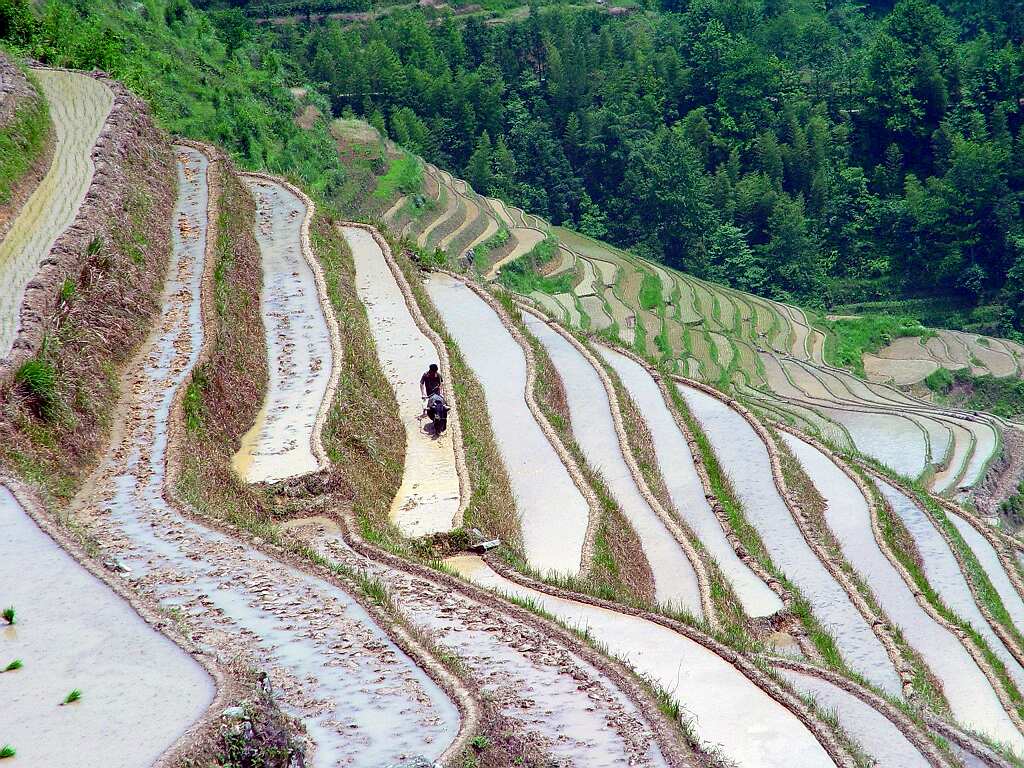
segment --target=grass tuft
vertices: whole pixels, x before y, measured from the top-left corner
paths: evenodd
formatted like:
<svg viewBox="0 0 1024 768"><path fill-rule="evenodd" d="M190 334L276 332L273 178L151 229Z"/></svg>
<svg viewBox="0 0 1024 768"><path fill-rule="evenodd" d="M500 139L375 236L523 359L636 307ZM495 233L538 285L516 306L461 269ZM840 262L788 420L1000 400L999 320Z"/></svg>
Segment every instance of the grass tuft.
<svg viewBox="0 0 1024 768"><path fill-rule="evenodd" d="M16 623L16 611L14 606L9 606L2 611L2 617L8 624L12 625Z"/></svg>
<svg viewBox="0 0 1024 768"><path fill-rule="evenodd" d="M82 696L82 690L75 688L70 691L62 702L62 706L65 705L71 704L80 700Z"/></svg>
<svg viewBox="0 0 1024 768"><path fill-rule="evenodd" d="M4 744L6 745L0 746L0 759L4 759L11 758L15 757L16 753L15 748L8 744Z"/></svg>
<svg viewBox="0 0 1024 768"><path fill-rule="evenodd" d="M23 663L21 659L13 659L3 670L3 672L8 672L17 670L23 667Z"/></svg>

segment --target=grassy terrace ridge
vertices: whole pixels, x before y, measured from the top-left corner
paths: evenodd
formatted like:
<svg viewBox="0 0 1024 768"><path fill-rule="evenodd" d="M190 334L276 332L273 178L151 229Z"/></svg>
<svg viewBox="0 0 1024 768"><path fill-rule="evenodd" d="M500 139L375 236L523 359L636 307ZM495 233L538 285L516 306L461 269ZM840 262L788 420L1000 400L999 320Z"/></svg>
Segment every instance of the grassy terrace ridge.
<svg viewBox="0 0 1024 768"><path fill-rule="evenodd" d="M743 636L747 622L743 609L729 582L725 578L714 560L674 504L667 489L649 430L642 413L624 386L616 371L595 354L596 359L601 362L615 390L629 450L633 455L645 483L662 507L672 515L701 559L708 576L712 600L718 617L725 626L724 632L729 635Z"/></svg>
<svg viewBox="0 0 1024 768"><path fill-rule="evenodd" d="M47 101L39 92L31 75L27 77L35 92L31 98L20 101L9 121L0 128L0 211L11 202L15 189L31 168L39 162L44 155L52 129ZM4 56L4 48L0 44L0 56Z"/></svg>
<svg viewBox="0 0 1024 768"><path fill-rule="evenodd" d="M255 419L265 395L269 375L263 321L260 312L261 259L255 238L255 202L235 173L228 170L220 174L222 188L217 203L218 216L214 243L213 285L215 317L208 335L212 340L210 358L192 371L182 400L185 429L177 488L182 497L192 508L211 517L219 518L262 537L274 539L273 522L266 499L239 479L230 466L238 441Z"/></svg>

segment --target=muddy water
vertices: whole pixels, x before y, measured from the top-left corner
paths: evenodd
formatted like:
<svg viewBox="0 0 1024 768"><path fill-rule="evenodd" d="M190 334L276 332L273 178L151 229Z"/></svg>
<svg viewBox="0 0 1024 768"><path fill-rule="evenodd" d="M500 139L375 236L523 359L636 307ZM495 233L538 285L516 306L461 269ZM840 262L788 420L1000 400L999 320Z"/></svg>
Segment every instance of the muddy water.
<svg viewBox="0 0 1024 768"><path fill-rule="evenodd" d="M113 94L106 85L82 73L35 70L34 74L48 103L55 132L55 147L51 166L39 185L29 197L0 244L0 360L9 353L18 329L20 307L25 289L58 237L72 224L93 177L92 148L113 104Z"/></svg>
<svg viewBox="0 0 1024 768"><path fill-rule="evenodd" d="M356 554L329 525L311 518L302 527L317 529L307 540L319 553L336 563L365 571L385 585L396 608L416 627L428 634L434 643L458 657L467 680L517 726L518 734L531 743L537 742L559 760L558 765L661 768L665 764L649 726L633 703L599 670L538 629L520 622L496 605L474 600L442 583L436 583L391 568Z"/></svg>
<svg viewBox="0 0 1024 768"><path fill-rule="evenodd" d="M528 313L524 313L524 318L530 330L544 346L564 384L571 418L573 435L591 466L600 473L614 498L638 535L654 575L656 600L666 604L672 604L690 611L695 615L701 615L701 604L696 575L687 557L660 519L641 494L626 462L615 428L606 391L596 371L583 355L568 341L547 324Z"/></svg>
<svg viewBox="0 0 1024 768"><path fill-rule="evenodd" d="M790 767L834 765L828 755L800 721L724 660L699 644L667 628L641 618L622 614L595 606L555 597L516 584L498 575L477 556L451 558L446 562L471 581L503 593L532 600L535 604L569 625L588 631L593 638L639 673L662 687L681 705L684 717L692 722L703 745L716 750L739 766Z"/></svg>
<svg viewBox="0 0 1024 768"><path fill-rule="evenodd" d="M743 416L712 396L684 385L679 385L680 391L707 435L720 463L731 480L749 521L757 529L774 564L793 581L809 601L818 619L832 633L843 656L851 667L882 688L898 694L902 688L884 648L840 585L824 566L807 543L775 486L768 453L764 444Z"/></svg>
<svg viewBox="0 0 1024 768"><path fill-rule="evenodd" d="M248 177L245 181L256 202L256 236L260 248L263 277L260 306L265 328L269 377L266 399L254 425L243 438L241 448L232 461L235 470L247 482L274 481L319 470L319 462L312 448L319 411L329 386L333 361L329 331L320 303L314 274L303 251L303 224L306 213L306 204L282 185Z"/></svg>
<svg viewBox="0 0 1024 768"><path fill-rule="evenodd" d="M207 202L207 159L195 150L179 148L179 201L175 212L174 245L162 314L130 384L128 409L109 459L99 469L88 494L76 504L103 550L126 561L137 588L152 595L166 609L187 618L195 639L221 659L269 671L284 708L301 719L316 746L314 766L377 766L414 753L436 758L459 730L458 711L433 681L402 652L345 591L263 555L236 540L185 519L163 499L169 410L176 389L181 386L196 361L203 337L200 310L200 290L206 240Z"/></svg>
<svg viewBox="0 0 1024 768"><path fill-rule="evenodd" d="M5 553L0 558L0 600L17 608L17 623L0 634L0 667L19 657L25 664L20 671L0 674L0 741L14 745L18 753L13 765L60 767L78 765L83 754L103 755L103 766L146 768L203 714L215 695L214 682L196 662L168 639L154 631L129 605L81 566L36 526L8 489L0 485L0 539ZM73 687L83 690L83 701L70 706L57 706Z"/></svg>
<svg viewBox="0 0 1024 768"><path fill-rule="evenodd" d="M631 359L604 346L597 349L615 370L646 420L653 442L660 469L673 504L717 563L737 594L747 615L768 616L782 609L781 599L741 561L727 539L718 519L709 505L686 440L675 421L656 382L643 367Z"/></svg>
<svg viewBox="0 0 1024 768"><path fill-rule="evenodd" d="M956 559L946 541L921 509L901 491L888 483L879 481L878 486L887 500L899 516L915 541L923 561L925 576L945 604L963 619L970 623L984 638L997 657L1004 663L1009 674L1018 686L1024 686L1024 670L993 630L979 609Z"/></svg>
<svg viewBox="0 0 1024 768"><path fill-rule="evenodd" d="M378 244L366 230L345 226L342 231L351 249L356 267L356 286L359 297L365 306L381 366L395 393L401 418L406 430L405 471L401 487L392 505L391 519L406 536L416 537L452 529L460 505L460 490L451 428L439 437L428 432L430 422L424 416L419 380L430 364L438 362L438 351L416 324L397 282ZM451 397L447 381L443 386L447 397Z"/></svg>
<svg viewBox="0 0 1024 768"><path fill-rule="evenodd" d="M446 275L434 274L427 283L427 289L445 324L484 390L490 423L514 493L527 560L541 572L578 573L589 516L588 504L535 420L525 401L527 374L525 354L493 310L478 296L460 281Z"/></svg>
<svg viewBox="0 0 1024 768"><path fill-rule="evenodd" d="M900 575L879 548L873 533L867 503L853 482L833 463L815 448L792 436L785 434L784 439L827 500L826 521L841 545L845 557L871 588L880 606L890 620L900 628L906 641L916 650L940 681L955 718L963 725L1009 743L1019 749L1022 740L1000 704L988 681L956 637L933 620L920 605Z"/></svg>
<svg viewBox="0 0 1024 768"><path fill-rule="evenodd" d="M886 768L928 768L930 763L894 723L858 697L821 678L778 666L776 670L801 694L813 697L821 709L827 712L834 712L843 730L862 746L865 751L876 761L876 765Z"/></svg>
<svg viewBox="0 0 1024 768"><path fill-rule="evenodd" d="M996 552L988 540L977 531L972 524L962 517L947 511L946 515L958 530L979 561L1000 597L1011 618L1018 630L1024 631L1024 601L1013 585Z"/></svg>

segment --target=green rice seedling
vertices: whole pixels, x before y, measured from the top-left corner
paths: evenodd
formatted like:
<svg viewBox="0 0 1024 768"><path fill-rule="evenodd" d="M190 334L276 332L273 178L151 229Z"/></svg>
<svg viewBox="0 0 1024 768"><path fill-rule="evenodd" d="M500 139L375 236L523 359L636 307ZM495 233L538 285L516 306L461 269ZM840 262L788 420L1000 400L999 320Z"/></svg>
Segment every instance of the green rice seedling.
<svg viewBox="0 0 1024 768"><path fill-rule="evenodd" d="M7 623L12 625L16 623L16 611L13 606L9 606L3 610L2 614L0 614Z"/></svg>
<svg viewBox="0 0 1024 768"><path fill-rule="evenodd" d="M0 759L13 758L16 754L16 750L11 745L5 744L0 749Z"/></svg>
<svg viewBox="0 0 1024 768"><path fill-rule="evenodd" d="M3 671L8 672L17 670L23 667L23 662L19 659L14 659L5 667Z"/></svg>
<svg viewBox="0 0 1024 768"><path fill-rule="evenodd" d="M67 695L63 701L61 706L73 703L80 700L82 696L81 690L76 688L71 690Z"/></svg>

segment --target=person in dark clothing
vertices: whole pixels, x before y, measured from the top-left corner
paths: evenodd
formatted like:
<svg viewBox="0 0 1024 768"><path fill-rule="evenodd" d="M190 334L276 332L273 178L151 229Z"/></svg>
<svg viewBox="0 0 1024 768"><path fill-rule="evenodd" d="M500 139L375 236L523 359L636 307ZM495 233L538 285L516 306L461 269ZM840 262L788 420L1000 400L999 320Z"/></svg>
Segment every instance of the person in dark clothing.
<svg viewBox="0 0 1024 768"><path fill-rule="evenodd" d="M430 418L434 435L436 437L443 433L446 429L447 425L447 417L450 409L440 392L435 392L427 398L426 414Z"/></svg>
<svg viewBox="0 0 1024 768"><path fill-rule="evenodd" d="M423 374L420 381L421 390L424 399L429 398L431 395L442 392L442 378L438 370L438 364L431 364L428 371Z"/></svg>

